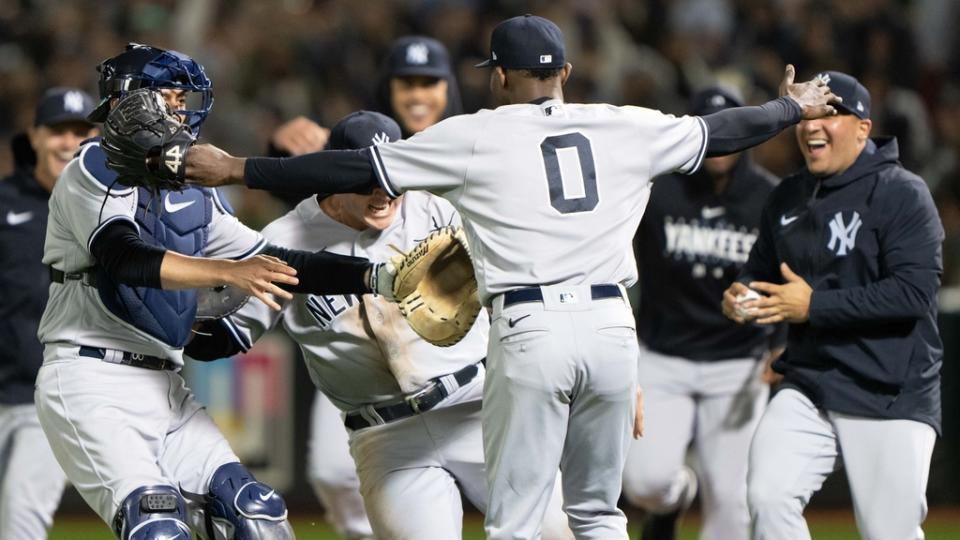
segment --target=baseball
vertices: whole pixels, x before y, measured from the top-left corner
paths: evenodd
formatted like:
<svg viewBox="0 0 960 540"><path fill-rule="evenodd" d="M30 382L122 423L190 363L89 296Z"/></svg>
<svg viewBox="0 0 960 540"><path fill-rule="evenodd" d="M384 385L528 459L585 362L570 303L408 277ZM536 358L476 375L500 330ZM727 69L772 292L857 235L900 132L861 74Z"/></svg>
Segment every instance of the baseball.
<svg viewBox="0 0 960 540"><path fill-rule="evenodd" d="M743 308L742 304L747 301L759 299L761 296L758 292L752 289L748 289L747 292L737 295L735 311L736 315L742 318L747 319L752 318L756 313L758 308L754 307L748 308Z"/></svg>

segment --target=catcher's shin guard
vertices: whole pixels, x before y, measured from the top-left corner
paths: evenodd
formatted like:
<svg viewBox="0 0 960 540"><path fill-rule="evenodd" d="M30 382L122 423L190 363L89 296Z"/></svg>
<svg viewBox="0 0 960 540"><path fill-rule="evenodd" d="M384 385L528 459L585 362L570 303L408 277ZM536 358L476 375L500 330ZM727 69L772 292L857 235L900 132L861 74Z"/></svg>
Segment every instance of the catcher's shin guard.
<svg viewBox="0 0 960 540"><path fill-rule="evenodd" d="M113 526L116 536L121 540L190 540L192 536L186 521L185 502L176 488L170 486L156 485L141 487L133 491L123 501L114 519Z"/></svg>
<svg viewBox="0 0 960 540"><path fill-rule="evenodd" d="M256 480L250 472L238 461L220 466L215 472L211 480L208 494L202 497L203 531L206 540L291 540L295 538L292 528L287 520L287 510L285 502L275 490Z"/></svg>

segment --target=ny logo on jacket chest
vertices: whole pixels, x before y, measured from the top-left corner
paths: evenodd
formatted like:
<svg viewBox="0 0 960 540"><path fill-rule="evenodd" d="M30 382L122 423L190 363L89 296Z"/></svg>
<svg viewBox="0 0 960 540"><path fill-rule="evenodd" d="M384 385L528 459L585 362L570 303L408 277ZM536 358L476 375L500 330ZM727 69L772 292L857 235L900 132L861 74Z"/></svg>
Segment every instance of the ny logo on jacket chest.
<svg viewBox="0 0 960 540"><path fill-rule="evenodd" d="M858 212L854 211L849 221L845 223L842 212L837 212L829 223L831 236L826 247L838 256L845 256L855 247L856 237L862 225L862 221Z"/></svg>

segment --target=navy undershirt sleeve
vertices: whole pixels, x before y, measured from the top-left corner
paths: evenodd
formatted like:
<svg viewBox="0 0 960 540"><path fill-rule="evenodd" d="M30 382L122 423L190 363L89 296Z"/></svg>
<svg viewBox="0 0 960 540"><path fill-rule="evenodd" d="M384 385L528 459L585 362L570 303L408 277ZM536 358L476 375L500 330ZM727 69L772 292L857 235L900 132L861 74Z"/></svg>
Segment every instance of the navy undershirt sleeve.
<svg viewBox="0 0 960 540"><path fill-rule="evenodd" d="M246 185L251 188L299 194L304 197L319 193L368 193L378 186L367 148L357 150L329 150L285 158L268 158L264 157L248 158L245 163L244 176Z"/></svg>
<svg viewBox="0 0 960 540"><path fill-rule="evenodd" d="M108 225L98 233L91 246L91 253L96 258L98 267L114 282L130 286L141 287L161 288L160 269L166 250L146 243L142 240L133 224L123 220L116 220Z"/></svg>
<svg viewBox="0 0 960 540"><path fill-rule="evenodd" d="M364 279L364 274L372 265L367 259L324 252L311 252L287 249L276 245L268 244L261 253L279 258L297 270L298 285L294 286L281 284L276 284L289 292L326 295L349 294L365 294L370 292L368 284Z"/></svg>
<svg viewBox="0 0 960 540"><path fill-rule="evenodd" d="M801 121L801 108L792 98L781 97L759 106L740 107L727 109L702 117L709 127L709 134L706 153L707 157L714 157L738 152L759 144L771 138L786 128Z"/></svg>

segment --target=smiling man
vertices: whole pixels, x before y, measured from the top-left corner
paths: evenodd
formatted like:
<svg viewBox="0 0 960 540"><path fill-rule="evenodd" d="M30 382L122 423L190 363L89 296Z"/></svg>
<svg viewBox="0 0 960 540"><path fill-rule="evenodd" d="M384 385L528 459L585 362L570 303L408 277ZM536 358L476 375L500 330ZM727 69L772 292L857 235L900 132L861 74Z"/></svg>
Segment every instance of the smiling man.
<svg viewBox="0 0 960 540"><path fill-rule="evenodd" d="M942 346L938 333L936 296L942 271L941 246L945 234L925 182L899 165L897 143L894 138L871 138L870 94L854 77L830 71L819 75L842 100L840 115L799 122L796 133L807 168L785 179L770 195L762 216L760 235L739 278L723 295L724 314L742 324L747 318L761 325L789 322L787 350L773 366L785 379L761 420L750 448L748 498L756 538L810 538L802 510L842 458L850 486L858 527L863 538L924 538L920 527L926 515L925 493L932 451L941 422L940 377ZM736 299L748 286L767 296L737 306Z"/></svg>
<svg viewBox="0 0 960 540"><path fill-rule="evenodd" d="M43 348L35 335L47 297L48 280L41 261L50 193L58 177L84 140L97 133L94 125L86 120L86 116L93 108L93 99L77 88L52 88L46 92L37 104L34 125L14 140L15 172L0 182L0 253L5 269L0 282L0 331L5 345L0 350L0 504L0 538L13 540L45 538L65 483L65 476L56 461L40 427L33 400L33 385L43 358Z"/></svg>

